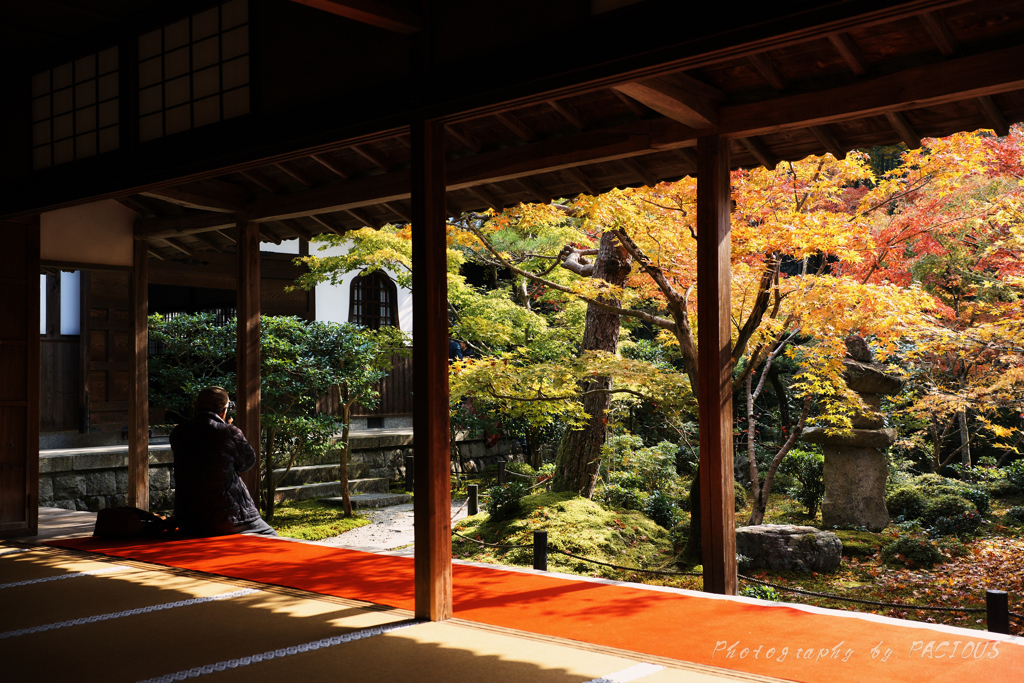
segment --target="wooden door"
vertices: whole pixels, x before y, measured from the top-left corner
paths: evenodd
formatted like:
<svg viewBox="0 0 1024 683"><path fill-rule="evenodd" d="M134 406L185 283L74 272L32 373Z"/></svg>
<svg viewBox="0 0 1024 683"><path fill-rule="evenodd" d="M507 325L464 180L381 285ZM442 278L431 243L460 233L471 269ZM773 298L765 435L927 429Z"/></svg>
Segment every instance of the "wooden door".
<svg viewBox="0 0 1024 683"><path fill-rule="evenodd" d="M40 337L39 233L37 224L2 222L0 226L0 239L4 243L0 253L0 289L4 303L0 323L0 536L23 536L37 534L38 504Z"/></svg>
<svg viewBox="0 0 1024 683"><path fill-rule="evenodd" d="M131 273L126 271L91 271L88 280L87 308L84 317L87 328L83 332L86 354L86 404L88 408L89 431L122 431L129 424L129 382L134 350L134 340L131 319Z"/></svg>

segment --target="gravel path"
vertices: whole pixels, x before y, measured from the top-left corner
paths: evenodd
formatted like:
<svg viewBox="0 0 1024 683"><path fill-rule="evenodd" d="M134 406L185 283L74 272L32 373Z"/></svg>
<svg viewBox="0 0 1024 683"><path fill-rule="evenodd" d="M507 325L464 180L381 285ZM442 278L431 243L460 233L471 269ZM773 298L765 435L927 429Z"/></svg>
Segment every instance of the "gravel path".
<svg viewBox="0 0 1024 683"><path fill-rule="evenodd" d="M383 554L412 556L414 537L413 514L413 503L375 509L362 510L358 513L371 519L371 524L350 531L338 536L326 539L321 544ZM465 499L452 500L452 520L456 521L466 517Z"/></svg>

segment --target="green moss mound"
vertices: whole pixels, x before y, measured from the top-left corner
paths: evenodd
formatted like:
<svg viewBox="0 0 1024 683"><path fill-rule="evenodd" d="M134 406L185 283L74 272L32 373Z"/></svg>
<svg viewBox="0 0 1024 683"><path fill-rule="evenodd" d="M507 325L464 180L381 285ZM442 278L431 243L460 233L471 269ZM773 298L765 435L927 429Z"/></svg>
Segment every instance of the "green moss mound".
<svg viewBox="0 0 1024 683"><path fill-rule="evenodd" d="M881 558L886 564L894 566L902 566L910 568L930 568L943 562L945 558L935 544L929 541L909 536L904 536L899 538L894 542L884 547L881 552Z"/></svg>
<svg viewBox="0 0 1024 683"><path fill-rule="evenodd" d="M852 557L865 558L874 556L886 543L886 538L880 535L865 531L853 530L833 530L843 544L843 557Z"/></svg>
<svg viewBox="0 0 1024 683"><path fill-rule="evenodd" d="M639 512L605 507L598 503L571 493L542 493L522 498L522 512L513 520L495 521L488 515L480 515L458 522L454 528L460 535L493 544L530 546L525 548L489 548L459 537L453 537L453 552L456 557L468 560L532 567L533 531L547 531L549 548L609 563L643 569L673 569L674 554L669 532ZM632 579L629 573L594 564L549 551L548 567L551 571L626 580Z"/></svg>

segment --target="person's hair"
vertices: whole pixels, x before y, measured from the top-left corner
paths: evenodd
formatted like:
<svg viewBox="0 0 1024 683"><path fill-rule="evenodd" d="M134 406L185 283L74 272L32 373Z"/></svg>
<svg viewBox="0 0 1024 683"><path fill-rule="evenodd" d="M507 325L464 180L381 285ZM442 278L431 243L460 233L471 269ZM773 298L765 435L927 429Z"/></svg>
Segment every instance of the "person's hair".
<svg viewBox="0 0 1024 683"><path fill-rule="evenodd" d="M223 387L217 386L212 386L201 390L196 399L195 408L197 412L204 411L220 414L228 405L230 401L229 394Z"/></svg>

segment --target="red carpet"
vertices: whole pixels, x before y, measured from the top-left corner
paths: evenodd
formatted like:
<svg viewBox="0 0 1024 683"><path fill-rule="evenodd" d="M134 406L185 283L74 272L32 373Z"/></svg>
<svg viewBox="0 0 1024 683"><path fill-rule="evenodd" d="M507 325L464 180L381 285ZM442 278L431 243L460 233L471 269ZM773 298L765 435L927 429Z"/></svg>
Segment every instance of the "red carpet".
<svg viewBox="0 0 1024 683"><path fill-rule="evenodd" d="M732 669L808 682L859 681L946 681L960 683L967 678L991 683L1024 681L1024 643L989 640L984 632L966 636L935 629L808 612L788 607L773 607L487 568L453 565L454 616L467 620ZM413 610L413 559L255 537L237 536L165 541L108 541L90 538L55 541L53 545L211 573Z"/></svg>

